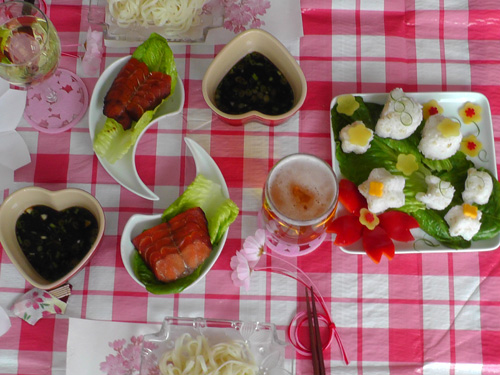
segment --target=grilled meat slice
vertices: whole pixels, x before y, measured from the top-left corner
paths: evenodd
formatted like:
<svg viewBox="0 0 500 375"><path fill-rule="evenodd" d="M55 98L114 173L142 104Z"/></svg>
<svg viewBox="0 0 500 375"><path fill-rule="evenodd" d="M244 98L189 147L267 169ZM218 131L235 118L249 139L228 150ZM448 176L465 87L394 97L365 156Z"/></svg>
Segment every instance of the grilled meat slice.
<svg viewBox="0 0 500 375"><path fill-rule="evenodd" d="M144 83L139 88L134 96L127 106L127 111L133 121L138 121L141 116L148 110L151 110L157 107L163 99L167 97L170 93L171 87L171 78L169 75L159 72L152 72Z"/></svg>
<svg viewBox="0 0 500 375"><path fill-rule="evenodd" d="M173 281L190 274L206 260L211 253L212 247L208 231L208 224L203 210L198 207L187 210L168 221L147 230L135 237L132 241L142 258L154 273L157 279L163 282Z"/></svg>
<svg viewBox="0 0 500 375"><path fill-rule="evenodd" d="M138 89L146 80L149 75L149 71L147 65L132 57L120 71L106 95L104 99L104 107L103 112L105 116L114 119L122 125L124 129L130 128L132 120L126 110L126 106L135 94Z"/></svg>
<svg viewBox="0 0 500 375"><path fill-rule="evenodd" d="M165 73L159 72L154 72L150 73L146 64L132 57L120 71L104 99L104 107L103 111L104 115L115 120L120 123L125 130L129 129L133 121L137 121L147 110L151 110L157 107L161 102L165 98L170 94L171 86L171 77Z"/></svg>

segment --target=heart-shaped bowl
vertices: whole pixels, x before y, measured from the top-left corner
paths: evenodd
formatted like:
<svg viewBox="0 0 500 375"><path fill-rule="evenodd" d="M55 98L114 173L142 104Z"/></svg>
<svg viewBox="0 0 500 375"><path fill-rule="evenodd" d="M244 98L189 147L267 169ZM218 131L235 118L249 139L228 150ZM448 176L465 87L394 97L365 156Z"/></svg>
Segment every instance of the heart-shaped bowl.
<svg viewBox="0 0 500 375"><path fill-rule="evenodd" d="M282 43L271 34L260 29L251 29L237 35L218 53L208 68L202 80L202 93L207 104L220 119L231 125L242 125L249 122L258 122L270 126L278 125L286 121L296 113L304 103L307 92L307 83L304 75L298 63ZM270 60L283 74L292 88L294 95L294 101L291 109L281 115L267 115L255 110L242 114L228 114L220 110L215 104L215 96L218 85L235 64L248 54L254 52L259 52Z"/></svg>
<svg viewBox="0 0 500 375"><path fill-rule="evenodd" d="M27 187L16 191L7 197L0 207L0 242L12 263L29 283L38 288L48 290L58 287L66 282L84 267L96 251L104 233L105 223L104 211L98 201L90 194L83 190L71 188L56 191L52 191L37 187ZM90 211L97 220L98 232L95 241L84 257L68 273L56 280L50 281L41 276L33 267L21 249L16 234L16 223L19 218L27 209L37 205L44 205L59 211L72 207L82 207Z"/></svg>

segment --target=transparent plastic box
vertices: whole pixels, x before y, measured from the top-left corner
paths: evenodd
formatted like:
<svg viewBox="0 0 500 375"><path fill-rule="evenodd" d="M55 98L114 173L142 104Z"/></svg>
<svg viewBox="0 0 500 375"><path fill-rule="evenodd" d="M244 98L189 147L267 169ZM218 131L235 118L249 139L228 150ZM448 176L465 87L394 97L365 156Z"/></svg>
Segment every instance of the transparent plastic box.
<svg viewBox="0 0 500 375"><path fill-rule="evenodd" d="M286 343L278 338L276 329L274 324L266 323L197 318L178 318L166 317L159 332L144 336L143 348L141 355L141 375L161 374L158 367L159 362L165 352L173 350L177 339L185 334L190 334L194 340L201 335L206 338L210 346L221 343L238 342L244 349L249 351L258 367L257 375L289 375L293 373L293 363L289 360L285 360L285 349Z"/></svg>
<svg viewBox="0 0 500 375"><path fill-rule="evenodd" d="M199 15L199 23L191 27L188 31L181 33L168 31L167 27L151 25L144 26L139 24L135 24L125 27L120 27L109 13L108 0L90 0L89 7L88 21L92 28L102 27L104 39L104 43L106 47L136 47L148 38L151 33L155 32L165 37L169 42L190 43L204 43L209 30L215 28L222 27L224 20L224 7L222 3L211 4L210 7L203 7Z"/></svg>

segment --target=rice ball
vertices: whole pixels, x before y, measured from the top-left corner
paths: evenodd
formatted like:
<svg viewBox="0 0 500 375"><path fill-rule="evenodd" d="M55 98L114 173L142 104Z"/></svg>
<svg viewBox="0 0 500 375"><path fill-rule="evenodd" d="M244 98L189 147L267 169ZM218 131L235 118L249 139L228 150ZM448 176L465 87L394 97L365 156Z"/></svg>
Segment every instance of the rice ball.
<svg viewBox="0 0 500 375"><path fill-rule="evenodd" d="M493 190L493 182L491 177L489 173L481 171L479 171L474 168L469 168L467 178L465 182L465 189L462 194L462 197L465 202L470 204L474 203L482 205L488 202Z"/></svg>
<svg viewBox="0 0 500 375"><path fill-rule="evenodd" d="M462 205L457 205L451 208L447 213L444 218L449 226L449 231L450 235L455 237L460 236L466 240L470 241L479 230L481 225L480 221L482 216L482 212L477 209L477 214L474 218L466 214L466 203Z"/></svg>
<svg viewBox="0 0 500 375"><path fill-rule="evenodd" d="M365 126L365 124L361 121L356 121L351 124L344 127L340 132L341 145L342 149L345 153L353 152L357 154L363 154L370 148L371 144L370 142L373 140L373 131Z"/></svg>
<svg viewBox="0 0 500 375"><path fill-rule="evenodd" d="M380 117L377 122L375 129L375 133L382 138L390 138L398 140L404 139L412 135L421 123L423 118L422 106L413 99L405 95L401 88L397 88L391 91L385 104Z"/></svg>
<svg viewBox="0 0 500 375"><path fill-rule="evenodd" d="M420 192L416 194L416 199L420 201L425 204L428 209L442 210L448 206L451 202L455 193L455 189L451 183L447 181L442 180L436 176L431 175L424 178L427 185L427 192L425 193Z"/></svg>
<svg viewBox="0 0 500 375"><path fill-rule="evenodd" d="M405 195L403 191L405 184L405 177L393 175L384 168L375 168L370 173L368 179L359 186L358 189L363 196L367 199L368 208L371 212L376 214L381 213L390 208L397 208L403 206L405 203Z"/></svg>
<svg viewBox="0 0 500 375"><path fill-rule="evenodd" d="M444 160L454 155L459 150L462 139L462 135L459 128L460 124L455 122L439 113L428 118L422 131L422 137L418 146L419 150L426 158L434 160ZM455 128L454 131L447 132L446 128L450 128L454 126L458 126L458 133ZM450 125L443 128L443 124L449 124Z"/></svg>

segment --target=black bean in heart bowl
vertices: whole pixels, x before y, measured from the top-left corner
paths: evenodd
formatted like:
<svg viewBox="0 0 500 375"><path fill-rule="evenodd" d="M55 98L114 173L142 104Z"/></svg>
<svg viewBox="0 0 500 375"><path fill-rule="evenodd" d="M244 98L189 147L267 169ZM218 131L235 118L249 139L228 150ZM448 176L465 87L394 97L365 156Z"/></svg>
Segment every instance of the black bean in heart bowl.
<svg viewBox="0 0 500 375"><path fill-rule="evenodd" d="M231 125L241 125L251 122L258 122L265 125L274 126L284 123L289 119L303 106L307 93L307 83L303 72L298 63L283 44L271 34L261 29L250 29L239 34L234 38L219 52L205 72L202 82L202 93L207 104L216 115L223 121Z"/></svg>
<svg viewBox="0 0 500 375"><path fill-rule="evenodd" d="M65 283L86 265L97 249L104 233L105 219L101 205L93 196L83 190L70 188L57 191L52 191L37 187L27 187L16 191L7 197L0 207L0 243L11 261L24 278L35 287L46 290L52 289Z"/></svg>

